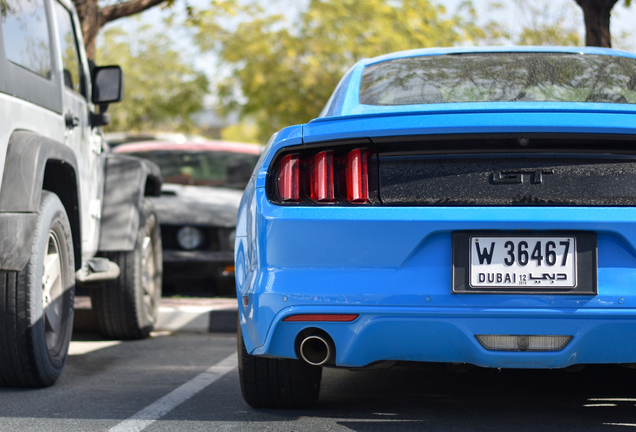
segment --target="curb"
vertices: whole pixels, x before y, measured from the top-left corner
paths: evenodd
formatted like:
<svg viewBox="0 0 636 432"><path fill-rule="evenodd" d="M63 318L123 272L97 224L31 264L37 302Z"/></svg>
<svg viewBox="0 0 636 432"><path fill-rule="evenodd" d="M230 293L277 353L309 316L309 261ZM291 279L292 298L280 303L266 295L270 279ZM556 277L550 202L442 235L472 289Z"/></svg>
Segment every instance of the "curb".
<svg viewBox="0 0 636 432"><path fill-rule="evenodd" d="M238 308L236 300L230 299L162 299L155 328L156 331L185 332L233 333L237 332ZM96 317L90 305L90 299L78 297L75 306L74 331L78 333L97 332Z"/></svg>

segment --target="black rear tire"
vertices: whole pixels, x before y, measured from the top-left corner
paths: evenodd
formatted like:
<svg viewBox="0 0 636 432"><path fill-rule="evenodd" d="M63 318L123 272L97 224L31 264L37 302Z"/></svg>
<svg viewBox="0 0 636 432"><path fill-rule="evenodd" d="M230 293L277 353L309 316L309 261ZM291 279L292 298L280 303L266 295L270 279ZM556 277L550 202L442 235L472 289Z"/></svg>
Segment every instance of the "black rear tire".
<svg viewBox="0 0 636 432"><path fill-rule="evenodd" d="M119 265L121 272L117 279L105 282L90 291L93 310L96 316L98 330L102 336L112 339L142 339L148 337L156 322L162 286L162 250L159 224L151 202L144 199L141 211L139 228L135 246L132 251L112 252L104 253L105 257Z"/></svg>
<svg viewBox="0 0 636 432"><path fill-rule="evenodd" d="M75 274L73 243L70 225L64 206L54 193L43 190L31 250L31 257L26 267L21 272L0 272L0 386L38 388L52 385L62 373L67 357L72 333L74 308Z"/></svg>
<svg viewBox="0 0 636 432"><path fill-rule="evenodd" d="M245 402L254 408L299 409L312 407L317 402L320 390L320 385L323 367L310 365L300 360L288 359L276 359L253 356L247 353L242 334L241 326L239 322L237 335L239 372L241 390Z"/></svg>

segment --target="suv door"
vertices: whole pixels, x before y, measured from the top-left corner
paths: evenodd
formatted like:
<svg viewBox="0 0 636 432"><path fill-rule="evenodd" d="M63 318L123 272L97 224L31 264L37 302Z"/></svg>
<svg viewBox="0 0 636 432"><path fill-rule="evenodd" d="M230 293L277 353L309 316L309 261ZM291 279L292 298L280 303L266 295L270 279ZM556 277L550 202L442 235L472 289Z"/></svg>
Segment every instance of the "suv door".
<svg viewBox="0 0 636 432"><path fill-rule="evenodd" d="M101 202L103 191L103 160L101 156L101 136L90 125L90 110L93 108L89 102L90 86L90 75L77 20L70 7L65 6L65 0L52 0L53 9L56 25L58 60L62 66L64 83L62 96L63 110L66 126L66 144L70 146L76 154L79 172L82 244L82 258L91 258L96 253L99 237L99 220L101 216Z"/></svg>

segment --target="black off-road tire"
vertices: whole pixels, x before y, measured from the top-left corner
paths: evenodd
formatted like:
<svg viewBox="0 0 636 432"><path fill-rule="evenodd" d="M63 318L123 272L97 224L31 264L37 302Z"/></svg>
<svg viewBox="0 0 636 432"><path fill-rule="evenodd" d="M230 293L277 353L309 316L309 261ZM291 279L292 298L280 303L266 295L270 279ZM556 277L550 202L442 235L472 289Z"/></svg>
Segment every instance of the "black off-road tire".
<svg viewBox="0 0 636 432"><path fill-rule="evenodd" d="M26 267L21 272L0 272L0 386L33 388L51 386L62 373L67 357L72 332L74 311L75 273L73 243L70 225L65 209L57 195L43 190L31 250L31 257Z"/></svg>
<svg viewBox="0 0 636 432"><path fill-rule="evenodd" d="M300 360L288 359L276 359L253 356L247 353L242 334L240 323L238 323L237 344L240 384L243 397L246 403L255 408L298 409L309 408L317 402L319 394L322 371L322 367L310 365Z"/></svg>
<svg viewBox="0 0 636 432"><path fill-rule="evenodd" d="M121 273L117 279L105 282L90 291L93 310L96 316L98 330L104 337L112 339L142 339L148 337L156 323L162 286L162 253L160 227L152 203L148 200L144 200L141 211L139 228L134 251L108 252L104 256L119 265Z"/></svg>

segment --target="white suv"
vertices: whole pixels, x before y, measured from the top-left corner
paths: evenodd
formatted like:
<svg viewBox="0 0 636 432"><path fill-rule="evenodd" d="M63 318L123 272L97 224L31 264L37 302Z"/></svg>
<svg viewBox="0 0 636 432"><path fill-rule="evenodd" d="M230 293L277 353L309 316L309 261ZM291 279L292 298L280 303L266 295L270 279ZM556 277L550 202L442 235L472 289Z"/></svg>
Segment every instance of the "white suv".
<svg viewBox="0 0 636 432"><path fill-rule="evenodd" d="M108 123L107 105L123 98L123 74L118 66L89 68L76 12L69 0L3 0L0 27L0 201L0 386L41 387L54 383L61 373L66 360L72 330L75 283L89 287L99 329L105 336L115 338L144 338L152 330L161 293L161 243L158 223L150 202L144 197L160 195L161 175L156 166L144 160L111 154L103 141L99 127Z"/></svg>

